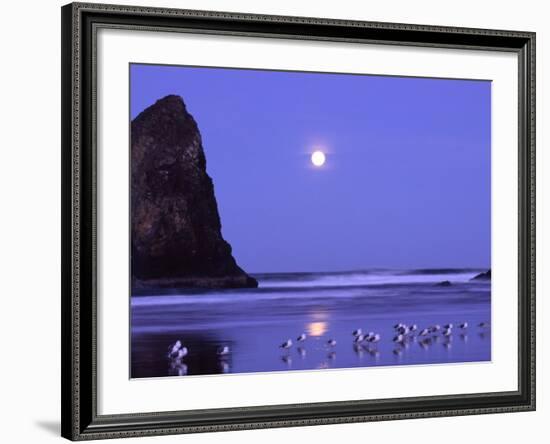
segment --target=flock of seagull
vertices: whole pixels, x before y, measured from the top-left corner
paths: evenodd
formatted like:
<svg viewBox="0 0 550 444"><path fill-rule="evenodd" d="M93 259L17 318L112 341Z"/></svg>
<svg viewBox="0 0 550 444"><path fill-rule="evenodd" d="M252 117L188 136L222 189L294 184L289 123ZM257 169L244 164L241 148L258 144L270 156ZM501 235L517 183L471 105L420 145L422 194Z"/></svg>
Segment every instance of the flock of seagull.
<svg viewBox="0 0 550 444"><path fill-rule="evenodd" d="M381 338L381 334L370 332L364 335L362 329L358 329L353 332L354 340L355 344L364 343L375 344L379 342ZM291 348L293 345L292 339L287 339L278 347L286 350ZM307 334L303 333L296 338L296 343L303 343L307 338ZM337 343L336 340L331 338L326 343L327 347L335 347Z"/></svg>
<svg viewBox="0 0 550 444"><path fill-rule="evenodd" d="M183 359L184 357L188 355L189 351L188 347L182 345L181 340L177 340L174 344L172 344L168 347L168 351L167 358L175 361ZM227 346L223 346L217 349L217 355L220 357L226 356L230 354L230 348Z"/></svg>
<svg viewBox="0 0 550 444"><path fill-rule="evenodd" d="M398 323L393 326L394 334L392 341L398 346L404 346L409 342L417 339L421 341L421 345L425 345L430 342L439 337L450 339L453 333L454 324L450 323L443 325L435 324L420 330L416 324L409 325L402 323ZM368 350L376 350L376 344L381 341L381 334L373 332L372 331L365 334L361 328L357 328L352 333L354 347L366 346ZM467 331L469 327L468 322L462 322L455 327L464 335ZM279 345L279 348L286 350L290 349L294 344L290 338ZM330 338L325 343L328 348L334 348L337 343L335 339ZM301 344L307 339L307 335L303 333L296 338L296 343ZM487 322L481 322L476 326L481 329L487 329L491 325Z"/></svg>
<svg viewBox="0 0 550 444"><path fill-rule="evenodd" d="M393 351L395 355L400 355L410 342L418 340L419 344L424 348L433 342L443 338L448 347L454 330L458 329L463 337L468 330L469 326L468 322L463 322L455 326L451 323L443 325L435 324L420 330L416 324L408 325L401 322L393 326L394 331L392 341L396 347ZM366 351L376 356L378 355L377 345L381 340L381 334L373 332L364 333L360 327L352 332L352 344L357 352ZM187 374L187 367L182 361L189 353L189 348L183 344L180 339L168 347L167 357L170 361L171 369L180 375ZM231 352L229 346L225 345L218 348L216 352L222 366L228 367L224 360ZM306 355L302 345L308 338L306 333L301 333L295 340L298 352L302 355ZM334 349L338 343L335 339L331 338L325 342L325 346L330 350L329 357L334 356ZM289 338L279 345L280 349L287 351L294 346L294 342ZM482 322L477 325L480 330L485 330L491 326L488 322ZM289 361L288 354L282 357L285 362Z"/></svg>
<svg viewBox="0 0 550 444"><path fill-rule="evenodd" d="M181 376L187 375L188 371L188 366L182 361L189 353L189 348L183 345L182 340L178 340L168 347L167 359L169 360L170 365L169 367L171 374ZM218 348L216 353L218 357L221 370L225 373L229 370L229 365L225 360L226 357L232 353L228 346L222 346Z"/></svg>

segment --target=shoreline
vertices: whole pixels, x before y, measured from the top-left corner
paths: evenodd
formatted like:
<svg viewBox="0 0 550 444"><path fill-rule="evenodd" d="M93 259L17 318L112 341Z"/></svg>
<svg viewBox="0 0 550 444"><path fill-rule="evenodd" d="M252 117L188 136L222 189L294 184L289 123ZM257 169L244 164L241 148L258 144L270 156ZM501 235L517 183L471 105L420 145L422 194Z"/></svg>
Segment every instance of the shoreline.
<svg viewBox="0 0 550 444"><path fill-rule="evenodd" d="M230 294L238 291L254 293L282 293L294 290L306 291L328 291L342 288L349 289L359 289L363 288L378 289L386 289L406 287L441 287L444 281L446 290L451 291L455 288L465 285L476 285L491 284L490 273L488 278L479 278L480 275L487 276L485 269L462 269L437 269L430 272L426 269L414 270L372 270L358 271L306 273L299 272L291 273L271 273L253 274L250 278L234 277L200 277L141 280L132 280L131 297L183 295L204 295L212 293L223 294Z"/></svg>

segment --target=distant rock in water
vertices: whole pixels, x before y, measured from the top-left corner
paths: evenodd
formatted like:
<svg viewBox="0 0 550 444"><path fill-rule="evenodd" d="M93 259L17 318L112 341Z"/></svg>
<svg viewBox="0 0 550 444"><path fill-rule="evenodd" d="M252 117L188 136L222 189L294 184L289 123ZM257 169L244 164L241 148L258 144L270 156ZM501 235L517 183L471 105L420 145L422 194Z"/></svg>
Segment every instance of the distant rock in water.
<svg viewBox="0 0 550 444"><path fill-rule="evenodd" d="M138 115L131 123L131 225L132 285L134 291L173 288L224 288L257 287L258 283L240 268L233 257L230 244L222 238L221 225L212 181L206 171L206 161L199 130L193 117L188 113L181 97L170 95L161 99Z"/></svg>
<svg viewBox="0 0 550 444"><path fill-rule="evenodd" d="M436 286L447 287L452 285L450 281L446 280L444 281L442 281L436 284Z"/></svg>
<svg viewBox="0 0 550 444"><path fill-rule="evenodd" d="M487 272L481 273L475 276L471 279L469 280L491 280L491 270L490 268Z"/></svg>

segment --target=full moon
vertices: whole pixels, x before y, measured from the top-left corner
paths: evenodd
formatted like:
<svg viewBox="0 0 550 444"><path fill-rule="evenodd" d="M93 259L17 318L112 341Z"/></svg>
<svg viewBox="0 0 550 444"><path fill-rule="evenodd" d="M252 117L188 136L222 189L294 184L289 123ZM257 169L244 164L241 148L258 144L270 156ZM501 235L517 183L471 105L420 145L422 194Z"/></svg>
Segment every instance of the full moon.
<svg viewBox="0 0 550 444"><path fill-rule="evenodd" d="M325 162L326 158L325 154L321 151L316 150L318 151L313 152L311 156L311 161L313 165L317 167L321 167Z"/></svg>

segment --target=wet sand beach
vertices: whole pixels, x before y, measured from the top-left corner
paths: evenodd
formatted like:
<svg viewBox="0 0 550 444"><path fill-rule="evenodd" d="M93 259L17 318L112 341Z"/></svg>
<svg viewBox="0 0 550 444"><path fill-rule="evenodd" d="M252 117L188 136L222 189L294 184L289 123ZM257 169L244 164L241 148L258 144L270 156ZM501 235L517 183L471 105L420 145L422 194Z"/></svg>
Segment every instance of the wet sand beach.
<svg viewBox="0 0 550 444"><path fill-rule="evenodd" d="M257 274L259 289L204 291L191 290L178 294L131 297L131 374L133 378L325 369L397 365L434 364L487 361L491 360L491 338L490 281L471 281L472 277L483 270L470 269L466 270L447 270L371 271L336 273ZM167 355L169 345L179 340L187 349L187 354L180 359L170 359ZM378 342L354 341L353 331L360 328L365 336L371 331L381 336ZM400 341L393 341L397 334L395 327L397 323L418 328L415 332L407 332ZM442 328L419 337L421 330L438 325ZM287 350L279 346L290 338L293 344ZM454 324L447 335L443 334L445 324ZM332 347L326 343L331 339L337 342ZM306 340L296 341L303 332ZM448 280L452 285L437 285ZM465 329L458 326L464 323L469 324ZM227 353L219 354L224 346Z"/></svg>

